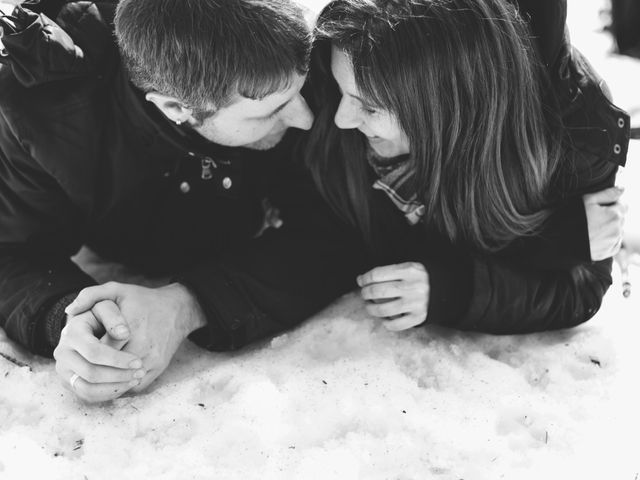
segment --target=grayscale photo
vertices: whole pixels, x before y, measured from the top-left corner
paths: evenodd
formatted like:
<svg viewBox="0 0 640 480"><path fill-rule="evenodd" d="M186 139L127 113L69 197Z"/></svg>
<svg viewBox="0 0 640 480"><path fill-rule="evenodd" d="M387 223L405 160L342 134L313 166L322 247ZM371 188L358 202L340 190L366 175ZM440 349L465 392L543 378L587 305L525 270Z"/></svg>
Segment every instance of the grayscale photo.
<svg viewBox="0 0 640 480"><path fill-rule="evenodd" d="M561 480L639 480L640 365L640 0L0 0L0 480Z"/></svg>

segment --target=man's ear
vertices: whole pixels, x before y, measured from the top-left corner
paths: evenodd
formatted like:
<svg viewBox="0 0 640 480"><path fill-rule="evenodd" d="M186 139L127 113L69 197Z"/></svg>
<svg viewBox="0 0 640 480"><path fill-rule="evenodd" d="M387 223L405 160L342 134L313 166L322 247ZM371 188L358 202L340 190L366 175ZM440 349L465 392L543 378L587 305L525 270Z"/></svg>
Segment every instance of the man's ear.
<svg viewBox="0 0 640 480"><path fill-rule="evenodd" d="M150 92L145 95L146 100L156 105L157 108L171 121L179 125L183 123L189 123L194 120L192 115L193 111L191 108L185 106L184 104L174 97L155 92Z"/></svg>

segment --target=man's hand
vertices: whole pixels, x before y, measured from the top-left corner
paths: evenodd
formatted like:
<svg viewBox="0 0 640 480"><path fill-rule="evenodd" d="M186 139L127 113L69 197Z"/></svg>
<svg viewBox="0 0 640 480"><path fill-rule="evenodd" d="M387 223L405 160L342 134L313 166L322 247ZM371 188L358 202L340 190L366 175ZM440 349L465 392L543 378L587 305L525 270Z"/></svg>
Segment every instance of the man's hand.
<svg viewBox="0 0 640 480"><path fill-rule="evenodd" d="M387 320L384 325L388 330L397 331L408 329L424 322L426 318L429 300L429 277L422 263L407 263L376 268L358 277L357 282L361 289L362 298L366 301L367 312L375 317Z"/></svg>
<svg viewBox="0 0 640 480"><path fill-rule="evenodd" d="M91 310L68 318L66 326L62 331L60 341L54 352L56 363L56 370L66 387L71 387L70 381L73 377L73 390L79 397L88 402L100 402L114 399L140 383L140 379L147 373L142 369L142 362L139 357L131 353L119 351L118 345L108 345L108 343L123 343L128 340L129 330L123 320L116 305L110 301L97 302ZM109 342L98 340L101 336L105 339L110 338Z"/></svg>
<svg viewBox="0 0 640 480"><path fill-rule="evenodd" d="M206 324L205 317L197 301L187 288L177 283L156 289L111 282L106 284L84 289L66 310L67 314L74 315L87 311L100 302L110 300L116 304L121 315L125 318L131 332L129 339L123 350L139 357L147 373L138 385L131 390L138 392L143 390L165 370L179 346L190 333ZM116 319L112 318L109 323L117 323ZM114 318L116 313L112 312Z"/></svg>
<svg viewBox="0 0 640 480"><path fill-rule="evenodd" d="M615 256L620 250L624 233L624 223L627 207L619 202L623 189L613 187L596 193L584 195L583 199L585 207L589 235L591 259L597 261Z"/></svg>

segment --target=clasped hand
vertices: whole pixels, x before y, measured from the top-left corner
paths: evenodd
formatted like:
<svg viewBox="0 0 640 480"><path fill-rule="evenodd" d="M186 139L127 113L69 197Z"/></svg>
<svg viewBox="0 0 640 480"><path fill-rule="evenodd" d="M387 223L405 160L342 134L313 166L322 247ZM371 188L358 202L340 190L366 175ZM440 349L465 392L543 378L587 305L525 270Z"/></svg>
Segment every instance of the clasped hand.
<svg viewBox="0 0 640 480"><path fill-rule="evenodd" d="M73 382L73 389L78 396L87 402L100 402L114 399L129 391L139 392L143 390L165 370L179 346L190 332L204 325L204 315L195 299L183 285L175 284L155 289L112 282L82 290L74 302L66 308L68 319L54 354L56 361L56 370L65 384L70 387L70 379L77 375Z"/></svg>

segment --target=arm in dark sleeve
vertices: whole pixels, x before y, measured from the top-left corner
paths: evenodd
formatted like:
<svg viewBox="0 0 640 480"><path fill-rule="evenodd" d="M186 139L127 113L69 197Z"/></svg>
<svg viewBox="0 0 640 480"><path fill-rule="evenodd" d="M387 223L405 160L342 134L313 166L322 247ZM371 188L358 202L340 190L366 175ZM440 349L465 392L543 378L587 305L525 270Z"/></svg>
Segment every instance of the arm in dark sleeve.
<svg viewBox="0 0 640 480"><path fill-rule="evenodd" d="M536 235L519 239L504 253L527 266L543 269L569 269L591 261L587 221L582 200L584 194L596 192L614 186L618 166L624 165L629 141L629 116L611 103L606 85L579 51L571 46L565 26L568 3L564 0L514 0L524 17L529 21L532 32L549 75L554 106L554 110L558 107L562 125L565 131L562 162L556 183L552 187L551 216Z"/></svg>
<svg viewBox="0 0 640 480"><path fill-rule="evenodd" d="M432 291L427 321L462 329L494 333L519 333L571 327L589 320L599 308L603 297L611 284L612 260L592 262L590 258L587 226L582 199L583 194L601 190L614 185L617 165L587 151L582 151L568 157L570 169L565 171L562 189L570 197L554 213L545 227L537 236L520 239L504 251L491 255L476 254L467 249L439 245L428 249L424 262L429 272Z"/></svg>
<svg viewBox="0 0 640 480"><path fill-rule="evenodd" d="M49 309L64 296L95 283L92 279L81 271L69 258L79 247L76 222L78 214L55 181L30 156L18 141L5 117L0 114L0 324L10 338L38 354L51 356L59 330L63 324L60 318L48 325L44 324Z"/></svg>
<svg viewBox="0 0 640 480"><path fill-rule="evenodd" d="M582 196L576 196L569 199L563 200L553 207L550 215L545 222L540 231L530 237L520 238L515 241L503 252L504 257L510 255L515 261L528 266L547 270L568 269L583 263L591 262L591 255L587 219Z"/></svg>
<svg viewBox="0 0 640 480"><path fill-rule="evenodd" d="M192 334L190 338L203 347L213 350L234 349L283 331L297 325L340 296L356 287L355 277L366 270L366 253L358 234L339 220L319 196L309 179L302 171L292 176L291 170L284 170L280 178L287 180L278 186L273 202L281 209L284 224L279 230L269 229L261 237L224 254L224 258L207 262L181 274L177 279L195 293L207 316L208 326Z"/></svg>
<svg viewBox="0 0 640 480"><path fill-rule="evenodd" d="M503 251L493 255L473 254L469 249L437 246L427 253L426 264L432 286L432 297L427 321L464 329L494 333L521 333L570 327L589 320L599 308L603 297L611 284L612 260L593 262L588 258L580 258L590 251L582 195L608 188L614 184L618 166L604 157L586 148L567 156L567 165L558 187L568 199L555 212L541 233L536 236L520 239ZM446 265L457 265L453 269Z"/></svg>
<svg viewBox="0 0 640 480"><path fill-rule="evenodd" d="M525 265L516 258L505 258L499 254L485 254L474 252L467 244L453 245L448 239L434 231L409 226L402 215L380 194L375 208L384 214L384 224L388 232L382 249L386 257L377 259L376 265L385 265L409 261L418 261L424 265L429 275L430 291L426 323L467 330L498 334L515 334L572 327L590 319L598 309L605 293L611 283L611 261L593 263L585 262L574 267L543 269Z"/></svg>
<svg viewBox="0 0 640 480"><path fill-rule="evenodd" d="M440 300L436 295L431 300L427 322L467 330L498 334L517 334L573 327L590 319L599 309L604 295L611 284L611 260L579 265L566 270L532 270L502 262L494 257L476 258L471 259L471 289L466 312L456 319L439 307ZM437 274L429 280L435 284L454 283L456 279ZM437 313L431 316L432 310Z"/></svg>
<svg viewBox="0 0 640 480"><path fill-rule="evenodd" d="M501 252L501 256L519 265L540 270L567 270L580 265L592 263L588 225L583 198L584 194L596 192L614 186L618 165L599 155L585 151L571 151L566 154L555 190L560 193L560 197L552 207L550 215L539 231L530 236L519 238Z"/></svg>
<svg viewBox="0 0 640 480"><path fill-rule="evenodd" d="M629 115L611 103L607 87L582 54L570 45L566 28L567 0L513 0L528 21L542 59L547 68L555 102L560 110L560 115L565 132L564 156L558 183L554 186L556 197L552 206L552 215L537 235L514 241L513 256L526 260L526 265L544 269L568 269L591 261L587 224L581 195L598 191L614 186L617 167L625 164L629 138ZM528 252L523 258L521 252Z"/></svg>

